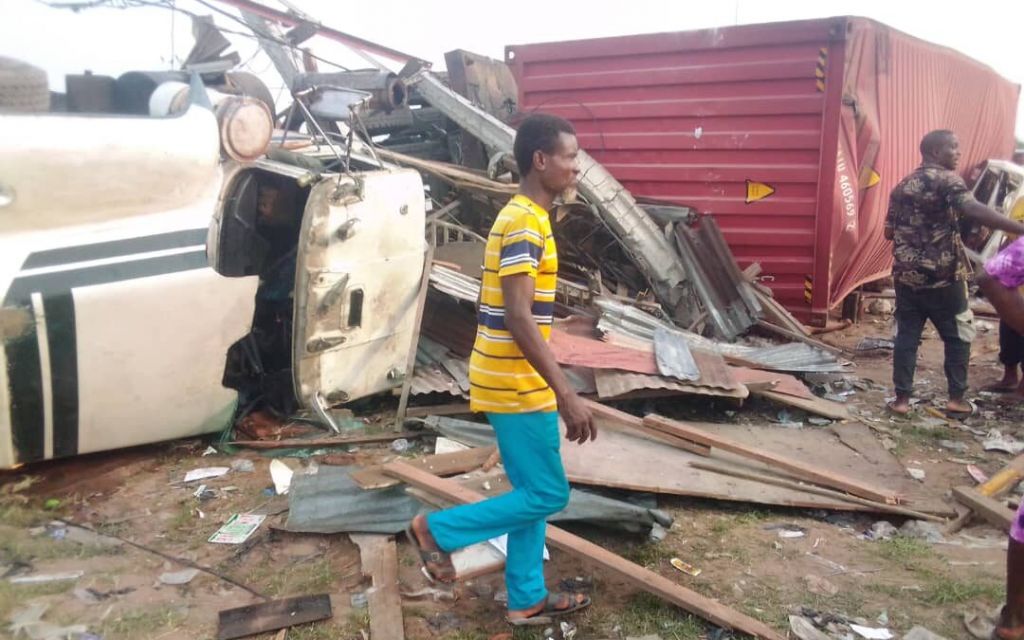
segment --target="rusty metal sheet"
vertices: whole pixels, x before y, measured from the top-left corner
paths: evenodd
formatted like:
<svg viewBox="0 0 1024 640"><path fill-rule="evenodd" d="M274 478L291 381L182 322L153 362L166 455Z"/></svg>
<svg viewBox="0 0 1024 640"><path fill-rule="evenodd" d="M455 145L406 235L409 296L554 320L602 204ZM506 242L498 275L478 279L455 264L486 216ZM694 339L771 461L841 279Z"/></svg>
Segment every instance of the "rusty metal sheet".
<svg viewBox="0 0 1024 640"><path fill-rule="evenodd" d="M608 369L595 369L594 373L598 396L602 399L620 399L649 396L651 391L693 395L714 396L741 399L748 397L749 393L746 387L737 383L734 388L725 388L684 383L670 378Z"/></svg>

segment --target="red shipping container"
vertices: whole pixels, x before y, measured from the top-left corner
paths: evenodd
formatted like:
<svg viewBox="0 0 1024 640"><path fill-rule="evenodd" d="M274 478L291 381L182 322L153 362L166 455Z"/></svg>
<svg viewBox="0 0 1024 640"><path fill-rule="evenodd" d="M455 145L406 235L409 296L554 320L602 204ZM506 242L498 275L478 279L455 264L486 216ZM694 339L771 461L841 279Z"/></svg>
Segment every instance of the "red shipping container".
<svg viewBox="0 0 1024 640"><path fill-rule="evenodd" d="M546 111L572 120L582 145L637 197L672 202L715 216L741 267L759 261L777 298L803 321L822 326L830 310L859 285L890 274L892 246L882 237L889 190L919 163L918 141L931 129L954 129L962 143L961 172L988 158L1009 158L1013 150L1018 87L986 66L958 52L913 37L872 20L853 17L836 18L506 47L506 59L518 81L521 112Z"/></svg>

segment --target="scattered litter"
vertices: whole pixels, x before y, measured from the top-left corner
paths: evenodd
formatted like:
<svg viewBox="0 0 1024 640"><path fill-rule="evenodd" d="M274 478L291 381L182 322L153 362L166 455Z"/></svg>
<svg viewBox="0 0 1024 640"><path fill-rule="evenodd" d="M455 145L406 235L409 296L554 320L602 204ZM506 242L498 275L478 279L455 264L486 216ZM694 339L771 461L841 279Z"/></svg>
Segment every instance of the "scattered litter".
<svg viewBox="0 0 1024 640"><path fill-rule="evenodd" d="M978 484L982 484L988 481L989 477L985 472L975 465L971 464L972 465L967 465L966 469L971 478L975 480Z"/></svg>
<svg viewBox="0 0 1024 640"><path fill-rule="evenodd" d="M994 637L996 622L1000 614L1000 607L988 615L975 612L966 612L962 615L965 628L972 637L981 640L989 640Z"/></svg>
<svg viewBox="0 0 1024 640"><path fill-rule="evenodd" d="M702 572L702 570L693 566L677 557L673 557L670 561L670 564L676 569L693 577L699 576Z"/></svg>
<svg viewBox="0 0 1024 640"><path fill-rule="evenodd" d="M914 479L920 481L924 481L926 477L926 473L923 469L910 467L907 467L906 469L909 475Z"/></svg>
<svg viewBox="0 0 1024 640"><path fill-rule="evenodd" d="M1021 442L1008 435L1004 435L997 429L993 429L988 431L982 444L985 451L1001 451L1013 455L1017 455L1024 451L1024 442Z"/></svg>
<svg viewBox="0 0 1024 640"><path fill-rule="evenodd" d="M284 495L288 493L294 473L285 463L278 459L271 460L269 468L275 491L277 495Z"/></svg>
<svg viewBox="0 0 1024 640"><path fill-rule="evenodd" d="M668 529L657 522L653 523L648 537L651 542L659 542L665 539L668 534Z"/></svg>
<svg viewBox="0 0 1024 640"><path fill-rule="evenodd" d="M265 519L267 515L251 514L235 514L216 532L207 540L212 543L225 544L240 544L249 538L256 530Z"/></svg>
<svg viewBox="0 0 1024 640"><path fill-rule="evenodd" d="M561 580L558 585L558 590L564 592L588 594L592 592L594 588L594 580L583 576L576 576L572 578Z"/></svg>
<svg viewBox="0 0 1024 640"><path fill-rule="evenodd" d="M453 602L457 600L458 596L457 592L453 589L441 589L433 587L427 587L414 591L402 591L400 595L404 598L415 599L429 597L435 602L446 601ZM356 594L359 595L366 595L364 594Z"/></svg>
<svg viewBox="0 0 1024 640"><path fill-rule="evenodd" d="M891 438L887 436L882 438L881 442L884 448L888 451L892 451L896 449L899 445Z"/></svg>
<svg viewBox="0 0 1024 640"><path fill-rule="evenodd" d="M894 636L887 628L875 628L854 624L850 624L850 628L858 635L867 640L891 640Z"/></svg>
<svg viewBox="0 0 1024 640"><path fill-rule="evenodd" d="M185 483L222 476L230 471L230 467L205 467L191 470L187 472L183 480Z"/></svg>
<svg viewBox="0 0 1024 640"><path fill-rule="evenodd" d="M43 621L42 617L48 609L49 604L33 604L11 616L8 628L13 637L17 637L23 632L32 640L62 640L72 637L79 638L88 632L88 627L84 625L76 625L64 627Z"/></svg>
<svg viewBox="0 0 1024 640"><path fill-rule="evenodd" d="M53 582L77 580L83 576L85 572L81 570L72 571L48 574L39 574L9 577L8 581L12 584L41 584Z"/></svg>
<svg viewBox="0 0 1024 640"><path fill-rule="evenodd" d="M562 640L575 640L578 630L578 629L575 623L567 621L559 621L559 627Z"/></svg>
<svg viewBox="0 0 1024 640"><path fill-rule="evenodd" d="M940 440L938 443L940 447L962 454L967 453L969 449L968 445L964 443L948 440Z"/></svg>
<svg viewBox="0 0 1024 640"><path fill-rule="evenodd" d="M877 624L883 627L887 627L889 624L889 616L887 611L882 611L876 619Z"/></svg>
<svg viewBox="0 0 1024 640"><path fill-rule="evenodd" d="M903 640L947 640L946 638L935 633L921 626L915 626L903 636Z"/></svg>
<svg viewBox="0 0 1024 640"><path fill-rule="evenodd" d="M813 425L818 426L826 426L830 425L834 422L827 418L820 417L816 416L811 416L807 418L807 422Z"/></svg>
<svg viewBox="0 0 1024 640"><path fill-rule="evenodd" d="M54 498L49 498L44 503L44 510L55 510L60 508L62 504L61 500Z"/></svg>
<svg viewBox="0 0 1024 640"><path fill-rule="evenodd" d="M368 604L368 597L366 592L360 592L353 594L350 598L350 602L352 607L356 609L363 609L367 608Z"/></svg>
<svg viewBox="0 0 1024 640"><path fill-rule="evenodd" d="M839 592L839 588L834 584L822 577L811 574L805 575L803 579L806 585L808 591L814 594L828 596L836 596Z"/></svg>
<svg viewBox="0 0 1024 640"><path fill-rule="evenodd" d="M243 472L253 472L255 469L255 465L251 460L245 459L237 459L232 462L231 467L232 471Z"/></svg>
<svg viewBox="0 0 1024 640"><path fill-rule="evenodd" d="M486 542L500 552L502 555L507 557L507 543L508 537L507 534L491 539ZM550 560L550 557L548 548L545 544L543 551L543 559L546 561Z"/></svg>
<svg viewBox="0 0 1024 640"><path fill-rule="evenodd" d="M95 604L103 601L115 596L125 595L134 591L135 587L128 587L106 591L101 591L91 588L77 588L73 590L73 595L79 600L88 604Z"/></svg>
<svg viewBox="0 0 1024 640"><path fill-rule="evenodd" d="M919 520L908 520L899 529L900 535L908 538L921 539L931 543L935 543L944 542L944 537L941 529L936 523Z"/></svg>
<svg viewBox="0 0 1024 640"><path fill-rule="evenodd" d="M778 538L788 539L805 537L807 533L807 529L803 527L794 524L779 523L766 525L761 529L768 531L777 531Z"/></svg>
<svg viewBox="0 0 1024 640"><path fill-rule="evenodd" d="M497 590L494 595L494 601L500 603L508 603L508 594L506 590Z"/></svg>
<svg viewBox="0 0 1024 640"><path fill-rule="evenodd" d="M436 437L434 454L439 454L452 453L467 450L472 447L443 436Z"/></svg>
<svg viewBox="0 0 1024 640"><path fill-rule="evenodd" d="M898 534L898 530L892 523L883 520L875 522L867 533L867 537L872 540L888 540Z"/></svg>
<svg viewBox="0 0 1024 640"><path fill-rule="evenodd" d="M808 620L802 616L790 615L789 617L790 629L794 636L800 640L830 640L829 636L819 630Z"/></svg>
<svg viewBox="0 0 1024 640"><path fill-rule="evenodd" d="M877 350L894 350L894 341L890 339L866 337L861 339L859 343L855 347L856 352L865 352Z"/></svg>
<svg viewBox="0 0 1024 640"><path fill-rule="evenodd" d="M199 569L189 568L175 572L165 572L159 576L160 583L167 585L185 585L192 581L200 572Z"/></svg>
<svg viewBox="0 0 1024 640"><path fill-rule="evenodd" d="M207 457L205 456L213 455L218 453L218 451L215 447L211 446L208 446L204 451L202 454L202 457Z"/></svg>
<svg viewBox="0 0 1024 640"><path fill-rule="evenodd" d="M396 453L401 454L407 452L410 448L410 441L404 438L400 438L393 441L390 446L391 450Z"/></svg>
<svg viewBox="0 0 1024 640"><path fill-rule="evenodd" d="M193 493L194 497L201 501L209 500L216 497L216 493L213 489L208 489L205 484L200 484L197 488Z"/></svg>

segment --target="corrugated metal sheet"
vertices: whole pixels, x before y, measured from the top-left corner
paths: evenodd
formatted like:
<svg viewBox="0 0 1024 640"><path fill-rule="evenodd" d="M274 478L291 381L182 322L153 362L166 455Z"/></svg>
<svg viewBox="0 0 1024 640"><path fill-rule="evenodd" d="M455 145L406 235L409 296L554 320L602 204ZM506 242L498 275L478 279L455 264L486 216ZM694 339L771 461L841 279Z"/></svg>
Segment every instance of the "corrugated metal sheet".
<svg viewBox="0 0 1024 640"><path fill-rule="evenodd" d="M735 383L733 388L722 388L695 383L691 384L665 377L608 369L595 369L594 373L598 395L601 399L620 399L638 396L638 392L653 391L665 391L685 394L724 397L743 399L750 395L746 387Z"/></svg>
<svg viewBox="0 0 1024 640"><path fill-rule="evenodd" d="M437 290L449 294L457 299L474 303L478 300L481 284L479 280L450 268L437 264L432 264L429 279L431 285Z"/></svg>
<svg viewBox="0 0 1024 640"><path fill-rule="evenodd" d="M889 246L880 235L888 189L916 164L918 140L931 128L946 127L959 130L966 162L987 156L1006 157L1012 148L1017 88L985 67L957 53L920 41L870 20L839 18L507 47L506 57L519 83L521 110L553 112L574 121L582 145L637 196L689 206L715 216L740 265L760 262L778 299L801 319L823 323L825 312L856 284L889 270ZM845 158L838 160L841 127L851 144ZM872 169L881 175L881 182L868 187Z"/></svg>

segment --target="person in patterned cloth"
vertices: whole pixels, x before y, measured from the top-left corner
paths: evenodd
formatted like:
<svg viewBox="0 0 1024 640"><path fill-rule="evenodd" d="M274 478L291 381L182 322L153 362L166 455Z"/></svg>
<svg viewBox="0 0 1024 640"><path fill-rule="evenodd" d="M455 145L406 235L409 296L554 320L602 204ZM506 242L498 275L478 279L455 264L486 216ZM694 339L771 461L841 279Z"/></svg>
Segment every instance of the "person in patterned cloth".
<svg viewBox="0 0 1024 640"><path fill-rule="evenodd" d="M579 172L577 139L571 123L553 116L535 113L522 121L514 140L514 154L521 178L518 192L500 212L491 229L485 249L476 339L470 361L470 409L485 413L496 434L499 451L513 490L500 496L414 518L406 533L418 549L426 571L435 580L450 582L456 578L450 552L507 533L506 583L508 594L507 621L514 625L549 624L552 617L577 611L591 604L587 595L546 591L543 564L546 518L566 508L570 492L559 451L559 414L566 424L566 439L582 444L597 437L590 411L559 367L547 344L551 332L558 266L556 248L548 213L557 197L575 184Z"/></svg>
<svg viewBox="0 0 1024 640"><path fill-rule="evenodd" d="M945 349L944 367L948 388L947 413L953 417L973 414L974 406L966 400L968 364L971 345L975 332L968 299L968 280L971 272L959 231L959 220L964 216L981 225L1015 234L1024 233L1024 225L1009 219L975 200L962 178L955 173L961 155L957 136L950 130L936 130L925 135L920 144L922 164L892 189L885 226L885 237L893 242L893 276L896 294L896 332L893 367L893 380L897 397L887 405L892 412L902 415L909 413L918 348L925 322L930 320L943 340Z"/></svg>

